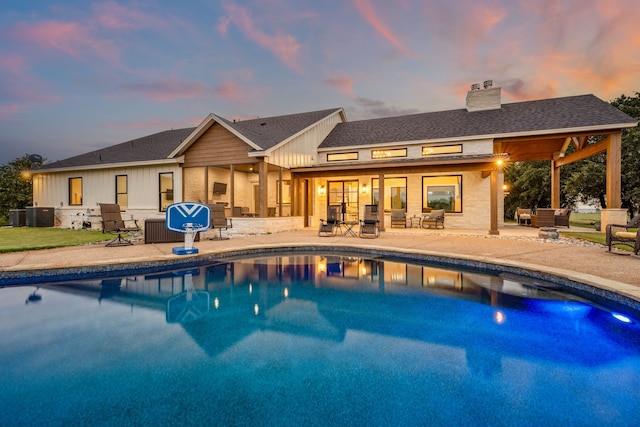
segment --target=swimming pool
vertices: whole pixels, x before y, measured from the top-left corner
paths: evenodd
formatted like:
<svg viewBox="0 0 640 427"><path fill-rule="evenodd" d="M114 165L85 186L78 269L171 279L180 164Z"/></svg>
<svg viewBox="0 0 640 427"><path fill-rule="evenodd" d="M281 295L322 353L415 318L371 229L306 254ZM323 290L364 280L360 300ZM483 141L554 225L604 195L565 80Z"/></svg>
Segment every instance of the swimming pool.
<svg viewBox="0 0 640 427"><path fill-rule="evenodd" d="M0 425L249 425L633 425L640 414L640 330L635 312L618 312L601 300L591 302L552 283L510 274L495 275L349 254L282 254L161 271L0 289L0 398L5 409L0 412Z"/></svg>

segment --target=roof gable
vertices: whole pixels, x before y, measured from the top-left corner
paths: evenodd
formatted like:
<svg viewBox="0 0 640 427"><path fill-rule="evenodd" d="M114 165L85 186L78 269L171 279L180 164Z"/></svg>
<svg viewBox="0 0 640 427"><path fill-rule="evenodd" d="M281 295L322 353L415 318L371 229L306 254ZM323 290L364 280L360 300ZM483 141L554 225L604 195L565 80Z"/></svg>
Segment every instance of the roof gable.
<svg viewBox="0 0 640 427"><path fill-rule="evenodd" d="M231 121L211 113L189 136L185 141L172 152L171 156L181 155L215 123L218 123L234 134L250 146L256 151L265 151L271 149L331 114L343 110L339 108L277 116L238 121Z"/></svg>
<svg viewBox="0 0 640 427"><path fill-rule="evenodd" d="M352 146L374 145L392 142L408 141L454 139L477 137L491 137L527 133L536 133L555 132L559 130L600 127L607 128L637 126L635 120L611 105L592 95L578 96L503 104L500 109L470 112L463 109L340 123L334 129L318 148L336 148Z"/></svg>

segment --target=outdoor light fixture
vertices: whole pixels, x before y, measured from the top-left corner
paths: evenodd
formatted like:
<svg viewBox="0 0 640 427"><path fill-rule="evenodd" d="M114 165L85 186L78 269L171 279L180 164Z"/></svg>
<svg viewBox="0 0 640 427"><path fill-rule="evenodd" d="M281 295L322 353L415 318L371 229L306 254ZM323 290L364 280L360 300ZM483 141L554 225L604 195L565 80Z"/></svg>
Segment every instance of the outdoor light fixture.
<svg viewBox="0 0 640 427"><path fill-rule="evenodd" d="M361 190L363 194L368 194L369 190L368 186L365 182L365 184L363 184Z"/></svg>
<svg viewBox="0 0 640 427"><path fill-rule="evenodd" d="M493 157L496 166L498 170L501 170L504 166L506 162L510 160L510 155L507 153L500 153L498 154L494 154Z"/></svg>
<svg viewBox="0 0 640 427"><path fill-rule="evenodd" d="M318 194L321 195L321 196L326 194L326 187L324 185L320 185L318 188Z"/></svg>

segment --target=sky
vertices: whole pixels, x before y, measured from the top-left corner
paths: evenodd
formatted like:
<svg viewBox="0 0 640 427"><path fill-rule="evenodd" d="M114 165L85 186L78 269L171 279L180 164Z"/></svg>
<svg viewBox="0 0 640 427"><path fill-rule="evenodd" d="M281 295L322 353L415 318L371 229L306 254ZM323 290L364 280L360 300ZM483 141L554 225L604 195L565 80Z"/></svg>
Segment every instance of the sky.
<svg viewBox="0 0 640 427"><path fill-rule="evenodd" d="M464 108L466 95L472 84L490 80L501 89L503 103L586 94L593 94L606 101L640 92L640 7L637 0L193 0L185 1L163 0L1 0L0 5L0 165L28 154L38 154L51 162L166 130L196 126L210 113L237 120L343 107L349 121L372 118Z"/></svg>

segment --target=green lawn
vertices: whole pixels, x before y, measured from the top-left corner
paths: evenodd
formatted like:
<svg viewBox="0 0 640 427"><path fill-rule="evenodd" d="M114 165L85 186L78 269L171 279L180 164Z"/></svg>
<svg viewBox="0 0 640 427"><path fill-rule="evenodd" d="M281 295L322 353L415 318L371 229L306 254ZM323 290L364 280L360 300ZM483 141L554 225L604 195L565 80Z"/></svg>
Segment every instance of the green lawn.
<svg viewBox="0 0 640 427"><path fill-rule="evenodd" d="M20 251L61 247L70 246L74 246L110 240L113 236L99 231L77 230L72 229L52 228L26 227L0 227L0 253L15 252Z"/></svg>

